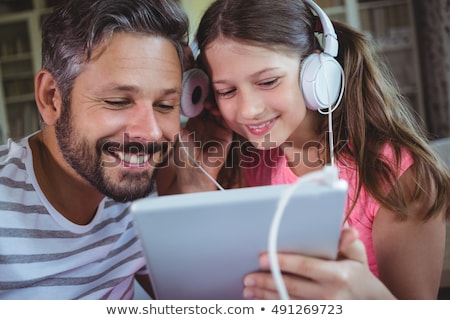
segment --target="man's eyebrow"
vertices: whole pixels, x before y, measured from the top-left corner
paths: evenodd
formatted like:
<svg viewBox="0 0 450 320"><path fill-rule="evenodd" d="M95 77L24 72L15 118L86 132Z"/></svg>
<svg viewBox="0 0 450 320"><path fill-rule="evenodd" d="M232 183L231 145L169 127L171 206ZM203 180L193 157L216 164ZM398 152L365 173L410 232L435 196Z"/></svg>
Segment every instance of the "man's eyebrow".
<svg viewBox="0 0 450 320"><path fill-rule="evenodd" d="M113 83L113 85L106 87L104 91L107 92L124 92L137 93L141 91L139 87L131 85L114 85ZM178 94L182 93L180 88L173 87L175 88L169 88L161 89L160 92L163 95L167 95Z"/></svg>
<svg viewBox="0 0 450 320"><path fill-rule="evenodd" d="M105 91L117 91L134 92L138 92L139 90L139 88L135 86L129 85L119 85L113 84L109 86L107 86Z"/></svg>
<svg viewBox="0 0 450 320"><path fill-rule="evenodd" d="M166 88L168 89L162 89L161 92L164 96L165 95L180 94L181 92L180 88Z"/></svg>

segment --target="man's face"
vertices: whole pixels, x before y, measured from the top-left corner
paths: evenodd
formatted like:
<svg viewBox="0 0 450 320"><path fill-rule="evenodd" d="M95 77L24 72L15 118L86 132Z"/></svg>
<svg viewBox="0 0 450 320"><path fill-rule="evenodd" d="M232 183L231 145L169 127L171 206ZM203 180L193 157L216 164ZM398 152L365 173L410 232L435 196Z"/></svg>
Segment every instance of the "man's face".
<svg viewBox="0 0 450 320"><path fill-rule="evenodd" d="M179 131L179 109L181 90L181 67L175 47L166 39L134 34L121 33L115 35L107 45L94 51L92 60L75 80L71 96L71 107L66 106L56 126L56 131L59 144L65 159L78 173L106 195L118 201L130 201L147 195L151 192L154 178L157 168L165 164L174 138Z"/></svg>

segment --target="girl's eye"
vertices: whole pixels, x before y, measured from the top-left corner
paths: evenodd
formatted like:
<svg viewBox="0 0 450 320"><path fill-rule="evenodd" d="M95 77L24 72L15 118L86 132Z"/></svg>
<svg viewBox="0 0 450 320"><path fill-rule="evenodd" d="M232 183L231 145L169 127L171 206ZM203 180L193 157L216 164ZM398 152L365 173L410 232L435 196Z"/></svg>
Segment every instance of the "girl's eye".
<svg viewBox="0 0 450 320"><path fill-rule="evenodd" d="M259 85L265 87L271 88L276 86L279 83L280 79L278 78L273 78L275 79L271 79L260 82Z"/></svg>
<svg viewBox="0 0 450 320"><path fill-rule="evenodd" d="M218 90L216 91L216 95L222 98L227 98L232 96L236 90L234 89L229 89L227 90Z"/></svg>

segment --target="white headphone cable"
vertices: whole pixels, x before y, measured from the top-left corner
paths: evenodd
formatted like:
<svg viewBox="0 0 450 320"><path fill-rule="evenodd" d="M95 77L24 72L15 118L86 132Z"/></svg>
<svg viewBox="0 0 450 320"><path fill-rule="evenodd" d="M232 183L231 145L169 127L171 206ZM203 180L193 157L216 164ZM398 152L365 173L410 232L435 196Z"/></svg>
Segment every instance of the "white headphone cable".
<svg viewBox="0 0 450 320"><path fill-rule="evenodd" d="M188 151L187 148L182 140L180 132L178 134L180 145L180 146L188 157L191 162L205 174L208 178L208 179L212 181L219 190L224 191L225 189L208 173L201 165L201 164L196 161Z"/></svg>
<svg viewBox="0 0 450 320"><path fill-rule="evenodd" d="M274 215L270 226L268 242L268 251L271 273L276 285L277 290L282 300L289 300L289 295L282 277L277 256L277 239L281 220L289 200L298 187L311 182L325 183L329 182L336 181L338 174L337 167L327 165L321 170L315 171L299 178L296 182L288 187L281 195Z"/></svg>
<svg viewBox="0 0 450 320"><path fill-rule="evenodd" d="M296 183L292 184L281 196L278 203L277 208L272 220L269 233L268 246L268 253L271 272L279 295L281 300L289 300L289 295L286 288L279 265L277 255L277 241L280 224L283 215L289 200L295 191L299 186L309 182L315 181L332 182L338 180L338 170L334 163L334 142L332 122L332 113L338 106L342 98L344 85L342 85L339 98L334 107L330 105L327 112L319 110L319 112L328 116L330 156L331 161L330 165L326 165L322 170L316 171L299 178ZM331 101L329 92L327 72L324 72L325 83L327 89L328 101ZM326 68L322 58L322 54L320 54L319 58L321 62L322 68ZM343 72L341 67L341 73L342 81L344 81Z"/></svg>
<svg viewBox="0 0 450 320"><path fill-rule="evenodd" d="M345 79L342 67L341 68L339 64L339 68L341 73L341 81L342 81L340 94L335 106L329 105L327 111L318 110L320 114L328 115L328 132L329 138L328 136L330 152L330 162L333 167L334 165L334 142L332 122L332 113L336 110L340 103L343 97L344 89L344 83ZM329 89L328 73L326 71L326 64L323 61L323 53L319 55L319 57L322 67L326 72L323 72L325 80L325 84L327 93L328 102L332 101L331 100Z"/></svg>

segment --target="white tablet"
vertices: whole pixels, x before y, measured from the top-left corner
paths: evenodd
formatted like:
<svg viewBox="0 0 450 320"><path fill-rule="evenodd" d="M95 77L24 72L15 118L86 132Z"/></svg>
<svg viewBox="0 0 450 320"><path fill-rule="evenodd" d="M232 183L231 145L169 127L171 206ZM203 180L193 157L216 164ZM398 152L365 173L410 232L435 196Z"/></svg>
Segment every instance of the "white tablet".
<svg viewBox="0 0 450 320"><path fill-rule="evenodd" d="M287 190L288 185L269 186L154 197L139 200L132 204L130 211L134 217L138 232L143 244L152 282L157 299L212 300L242 299L243 279L246 274L259 270L258 257L260 253L267 251L269 230L281 194ZM281 221L278 238L278 250L298 253L329 259L336 257L340 233L343 220L347 189L347 183L337 183L333 185L314 183L308 183L298 187L289 201Z"/></svg>

